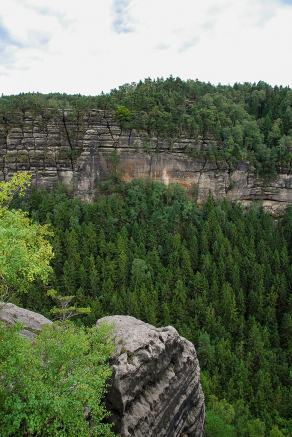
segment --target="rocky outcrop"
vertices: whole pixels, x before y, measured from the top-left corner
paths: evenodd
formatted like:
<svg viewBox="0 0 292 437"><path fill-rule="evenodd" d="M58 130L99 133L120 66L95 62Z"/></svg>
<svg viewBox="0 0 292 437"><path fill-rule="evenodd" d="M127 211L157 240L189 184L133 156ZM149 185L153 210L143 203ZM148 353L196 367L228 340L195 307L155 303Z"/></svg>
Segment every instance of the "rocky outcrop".
<svg viewBox="0 0 292 437"><path fill-rule="evenodd" d="M176 140L168 140L151 136L144 131L122 130L109 111L93 111L84 115L67 112L55 114L48 112L34 117L30 112L8 114L0 120L0 180L10 178L15 171L26 170L31 172L35 186L40 187L51 188L59 182L65 185L76 194L86 200L94 198L97 183L114 172L118 172L122 179L127 181L136 178L150 178L167 184L176 182L196 192L198 203L204 202L210 192L217 198L226 198L246 204L257 201L273 212L279 212L292 202L292 174L284 167L276 179L267 182L256 177L254 170L245 162L231 168L226 162L205 159L205 151L217 145L211 139L201 138L187 138L182 136ZM113 150L118 154L113 158Z"/></svg>
<svg viewBox="0 0 292 437"><path fill-rule="evenodd" d="M97 325L105 322L113 326L115 352L111 362L113 373L107 395L107 405L116 431L122 437L203 437L204 415L204 397L200 383L200 370L194 346L184 338L180 336L173 327L156 328L148 324L129 316L109 316L98 320ZM10 325L18 322L24 326L20 333L31 340L41 330L43 325L53 323L40 314L19 307L10 303L0 303L0 321Z"/></svg>
<svg viewBox="0 0 292 437"><path fill-rule="evenodd" d="M123 437L194 437L203 435L204 413L204 398L199 379L200 370L194 346L188 341L179 335L173 327L157 328L129 316L110 316L98 320L97 324L104 322L113 324L116 349L112 362L113 374L107 397L108 406L112 413L112 418L117 432Z"/></svg>
<svg viewBox="0 0 292 437"><path fill-rule="evenodd" d="M0 321L4 322L5 324L10 325L17 323L21 323L23 325L23 329L21 330L21 334L27 338L32 339L35 335L35 334L41 330L44 324L51 324L52 322L41 314L22 308L10 303L0 303Z"/></svg>

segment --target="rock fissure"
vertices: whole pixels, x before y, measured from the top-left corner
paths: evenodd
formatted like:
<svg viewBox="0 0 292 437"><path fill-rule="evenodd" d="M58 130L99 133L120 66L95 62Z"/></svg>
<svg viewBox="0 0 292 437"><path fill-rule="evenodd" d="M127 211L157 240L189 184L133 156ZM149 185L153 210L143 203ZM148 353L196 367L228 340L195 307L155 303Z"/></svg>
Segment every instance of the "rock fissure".
<svg viewBox="0 0 292 437"><path fill-rule="evenodd" d="M65 113L63 111L63 116L62 118L65 131L67 140L70 148L70 152L71 152L69 156L72 171L74 171L73 156L72 157L74 148L71 142L71 141L65 117Z"/></svg>

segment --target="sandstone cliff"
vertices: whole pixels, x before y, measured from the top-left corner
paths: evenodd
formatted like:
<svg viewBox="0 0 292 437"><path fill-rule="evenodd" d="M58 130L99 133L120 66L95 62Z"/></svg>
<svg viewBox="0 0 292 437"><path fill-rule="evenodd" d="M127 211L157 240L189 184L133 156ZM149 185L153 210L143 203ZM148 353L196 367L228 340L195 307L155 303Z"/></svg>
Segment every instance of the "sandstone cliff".
<svg viewBox="0 0 292 437"><path fill-rule="evenodd" d="M274 212L282 211L287 205L292 204L292 175L283 169L276 179L266 182L256 177L254 170L243 162L232 168L224 161L209 160L203 157L203 152L212 146L212 141L200 138L196 139L181 137L174 141L153 137L144 131L122 130L109 111L99 111L74 116L69 112L34 116L28 112L11 114L0 120L0 179L9 178L15 171L26 170L32 172L34 185L50 188L59 182L63 183L77 195L87 200L94 198L96 183L105 178L112 172L117 170L122 178L127 181L136 178L149 178L166 183L176 182L196 192L198 203L202 203L211 191L216 199L225 197L233 201L239 201L245 204L258 200L266 208ZM113 150L117 151L118 163L114 163L112 155ZM191 154L197 157L192 159Z"/></svg>

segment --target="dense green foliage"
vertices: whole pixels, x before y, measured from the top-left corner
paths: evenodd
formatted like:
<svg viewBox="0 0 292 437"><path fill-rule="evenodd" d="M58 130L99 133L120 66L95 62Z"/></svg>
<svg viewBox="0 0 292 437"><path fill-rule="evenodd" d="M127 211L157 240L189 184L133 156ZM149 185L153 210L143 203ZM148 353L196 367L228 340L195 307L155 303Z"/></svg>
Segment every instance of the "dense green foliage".
<svg viewBox="0 0 292 437"><path fill-rule="evenodd" d="M106 109L114 111L118 120L123 128L133 128L145 130L158 136L171 139L183 135L190 137L216 138L217 146L208 151L209 158L226 159L231 164L236 160L246 159L252 163L261 175L272 178L283 165L290 170L292 165L292 90L288 87L273 87L264 82L256 84L245 83L232 86L215 85L191 80L184 81L171 77L167 79L147 80L124 85L106 94L95 96L89 96L58 94L21 94L17 96L1 96L0 101L0 115L6 117L9 112L16 110L42 112L48 114L47 107L57 111L61 109L72 109L73 117L91 109Z"/></svg>
<svg viewBox="0 0 292 437"><path fill-rule="evenodd" d="M276 221L257 207L245 212L240 206L224 201L216 204L211 198L200 210L179 186L164 186L152 182L134 181L128 184L104 185L97 201L91 205L69 198L61 189L53 193L35 192L22 205L39 223L49 223L54 230L54 273L51 279L52 286L65 295L77 295L78 305L91 306L91 314L81 319L90 325L101 316L108 314L130 314L156 325L173 325L196 345L202 370L202 378L207 405L206 436L274 436L291 435L291 392L289 388L289 369L292 353L291 343L292 333L291 301L292 271L291 267L292 247L292 211L288 209L283 218ZM21 304L47 314L51 303L48 299L39 300L40 286L22 298Z"/></svg>
<svg viewBox="0 0 292 437"><path fill-rule="evenodd" d="M91 436L114 437L108 425L101 422L108 416L101 402L105 389L107 380L111 373L107 361L112 351L112 345L109 339L109 327L104 326L100 328L81 328L67 322L62 324L46 325L33 342L19 335L20 326L6 327L0 322L0 437L24 436L81 437ZM86 418L86 407L90 413L90 422Z"/></svg>
<svg viewBox="0 0 292 437"><path fill-rule="evenodd" d="M18 173L8 182L0 182L0 302L7 300L13 292L26 292L31 282L38 279L45 283L51 270L50 263L52 256L52 247L46 238L51 234L46 226L33 223L22 210L17 210L9 209L9 204L16 193L23 194L25 189L29 184L30 176L26 173Z"/></svg>

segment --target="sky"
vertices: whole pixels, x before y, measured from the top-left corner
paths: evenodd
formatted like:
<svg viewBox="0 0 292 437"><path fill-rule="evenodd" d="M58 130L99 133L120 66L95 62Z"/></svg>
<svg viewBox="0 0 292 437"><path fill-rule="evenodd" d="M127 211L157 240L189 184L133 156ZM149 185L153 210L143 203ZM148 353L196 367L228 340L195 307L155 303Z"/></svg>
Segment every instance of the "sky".
<svg viewBox="0 0 292 437"><path fill-rule="evenodd" d="M214 83L232 84L236 82L257 82L262 80L274 85L292 85L292 0L73 0L0 0L0 94L14 94L27 91L76 93L95 95L127 83L136 82L147 77L151 78L177 76L183 79L197 79Z"/></svg>

